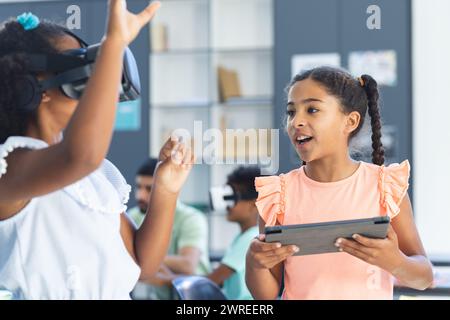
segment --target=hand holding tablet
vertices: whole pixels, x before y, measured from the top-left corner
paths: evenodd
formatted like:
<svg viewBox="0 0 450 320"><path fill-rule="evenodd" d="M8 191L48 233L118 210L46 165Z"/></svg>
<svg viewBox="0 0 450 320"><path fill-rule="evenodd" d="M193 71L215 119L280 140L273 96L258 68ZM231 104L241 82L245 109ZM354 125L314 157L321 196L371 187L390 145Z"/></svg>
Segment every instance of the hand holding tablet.
<svg viewBox="0 0 450 320"><path fill-rule="evenodd" d="M390 218L386 216L373 218L319 223L266 227L265 230L265 242L278 242L284 245L296 245L301 249L293 255L299 256L315 254L339 252L339 248L335 247L335 243L338 238L347 238L351 239L354 234L358 234L369 238L384 239L387 235L387 230L390 223Z"/></svg>

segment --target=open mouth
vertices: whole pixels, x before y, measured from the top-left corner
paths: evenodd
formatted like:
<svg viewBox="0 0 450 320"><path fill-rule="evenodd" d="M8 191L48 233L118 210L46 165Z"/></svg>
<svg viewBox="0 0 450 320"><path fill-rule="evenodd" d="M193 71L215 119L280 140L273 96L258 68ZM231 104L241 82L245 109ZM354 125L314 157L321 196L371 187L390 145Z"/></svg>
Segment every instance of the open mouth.
<svg viewBox="0 0 450 320"><path fill-rule="evenodd" d="M297 136L296 143L299 145L303 145L307 143L313 139L313 137L309 136L299 136L298 138Z"/></svg>

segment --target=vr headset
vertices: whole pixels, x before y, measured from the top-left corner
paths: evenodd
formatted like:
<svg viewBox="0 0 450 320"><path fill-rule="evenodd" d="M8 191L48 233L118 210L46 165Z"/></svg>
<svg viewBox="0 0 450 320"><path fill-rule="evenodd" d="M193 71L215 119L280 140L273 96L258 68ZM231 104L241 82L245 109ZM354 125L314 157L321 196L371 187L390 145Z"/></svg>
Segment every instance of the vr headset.
<svg viewBox="0 0 450 320"><path fill-rule="evenodd" d="M29 75L24 77L23 80L18 83L21 93L18 98L20 106L26 111L31 111L35 109L39 106L42 93L47 89L59 87L63 94L70 98L78 100L82 95L88 80L92 74L99 48L101 44L88 45L86 42L71 32L67 31L69 35L75 38L79 41L81 48L67 51L55 54L27 54L29 64L29 68L32 73L51 73L55 75L43 80L39 80L34 76ZM137 65L133 53L127 47L124 54L122 79L121 81L119 102L130 101L135 100L139 98L141 89L139 75Z"/></svg>
<svg viewBox="0 0 450 320"><path fill-rule="evenodd" d="M210 198L210 206L213 211L225 212L228 208L232 208L236 205L238 201L243 200L256 200L258 195L256 191L250 191L246 193L240 193L235 190L231 185L228 184L223 186L212 187L209 192Z"/></svg>

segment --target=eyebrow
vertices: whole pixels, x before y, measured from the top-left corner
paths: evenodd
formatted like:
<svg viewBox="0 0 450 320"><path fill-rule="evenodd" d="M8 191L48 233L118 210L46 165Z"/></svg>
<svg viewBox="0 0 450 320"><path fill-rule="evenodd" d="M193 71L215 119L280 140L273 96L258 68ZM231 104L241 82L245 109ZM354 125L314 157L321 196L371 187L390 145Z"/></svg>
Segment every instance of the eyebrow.
<svg viewBox="0 0 450 320"><path fill-rule="evenodd" d="M298 103L302 104L306 104L312 102L319 102L323 103L323 101L319 99L315 98L308 98L303 100L302 100ZM288 106L296 104L292 101L288 101L287 103L287 107Z"/></svg>

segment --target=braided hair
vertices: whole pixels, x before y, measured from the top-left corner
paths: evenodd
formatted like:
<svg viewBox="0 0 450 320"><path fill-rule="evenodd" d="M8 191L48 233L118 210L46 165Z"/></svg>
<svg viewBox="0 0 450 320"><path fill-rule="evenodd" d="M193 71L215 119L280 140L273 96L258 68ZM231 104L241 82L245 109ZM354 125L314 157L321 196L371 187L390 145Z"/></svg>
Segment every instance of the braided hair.
<svg viewBox="0 0 450 320"><path fill-rule="evenodd" d="M287 89L289 90L296 82L307 79L311 79L319 83L326 89L328 93L334 96L339 100L344 112L347 114L354 111L358 112L361 116L361 120L357 128L350 134L350 139L357 135L363 125L366 113L367 111L371 119L372 137L372 163L379 165L383 165L385 160L383 146L381 140L381 118L378 101L379 99L379 94L377 82L370 75L363 75L357 80L347 72L341 69L330 67L318 67L298 74L293 78Z"/></svg>
<svg viewBox="0 0 450 320"><path fill-rule="evenodd" d="M4 143L9 136L25 135L30 121L34 120L36 116L35 112L28 113L21 111L18 107L18 97L20 97L21 89L17 83L17 78L25 75L32 74L29 70L29 62L27 61L26 54L35 53L49 54L58 52L56 44L59 39L67 35L68 29L63 26L44 20L33 30L25 30L21 24L14 19L11 19L0 25L0 131L0 144Z"/></svg>

